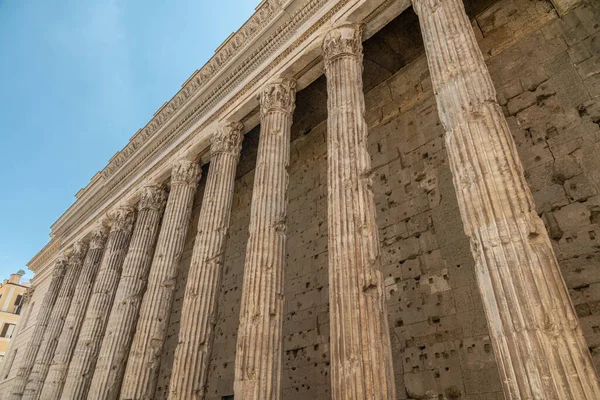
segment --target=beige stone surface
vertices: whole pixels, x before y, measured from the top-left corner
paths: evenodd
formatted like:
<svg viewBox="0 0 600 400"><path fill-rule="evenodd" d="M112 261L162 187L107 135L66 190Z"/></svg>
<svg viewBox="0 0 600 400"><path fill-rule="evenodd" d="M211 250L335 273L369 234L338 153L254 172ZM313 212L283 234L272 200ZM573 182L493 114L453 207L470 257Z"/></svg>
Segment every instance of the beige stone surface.
<svg viewBox="0 0 600 400"><path fill-rule="evenodd" d="M68 267L68 260L65 256L60 256L55 264L51 281L50 286L45 295L42 306L40 309L34 332L27 346L25 355L22 359L21 363L17 372L17 376L12 385L11 392L8 398L12 400L17 400L22 398L25 387L35 361L39 349L43 341L44 335L48 326L54 305L58 297L66 271Z"/></svg>
<svg viewBox="0 0 600 400"><path fill-rule="evenodd" d="M94 283L102 258L108 235L107 228L101 225L92 232L88 249L82 268L59 339L40 394L40 398L58 400L61 395L71 357L75 348L84 318L88 303L91 296Z"/></svg>
<svg viewBox="0 0 600 400"><path fill-rule="evenodd" d="M166 194L164 188L156 186L147 186L142 191L139 202L137 219L121 275L108 321L106 330L98 356L87 399L114 399L118 398L129 350L134 333L144 292L146 288L147 278L159 232L160 224L166 200Z"/></svg>
<svg viewBox="0 0 600 400"><path fill-rule="evenodd" d="M143 299L135 335L130 350L120 395L120 399L153 399L163 346L169 321L178 269L189 224L194 197L201 171L197 163L186 160L179 160L174 164L171 177L171 187L148 279L148 286Z"/></svg>
<svg viewBox="0 0 600 400"><path fill-rule="evenodd" d="M329 243L329 284L331 331L331 374L333 399L395 399L396 395L383 280L380 269L381 258L371 177L371 161L367 150L368 138L367 125L364 119L365 110L362 77L362 26L350 23L334 29L327 34L323 43L328 99L328 221Z"/></svg>
<svg viewBox="0 0 600 400"><path fill-rule="evenodd" d="M218 309L217 299L220 290L223 270L223 255L228 235L236 169L240 155L242 138L240 123L232 123L224 126L214 134L211 149L211 161L201 209L190 267L188 274L177 347L175 353L169 390L169 399L203 399L205 395L205 387L214 338L214 330Z"/></svg>
<svg viewBox="0 0 600 400"><path fill-rule="evenodd" d="M476 262L475 271L506 398L511 399L537 398L542 399L600 399L600 387L587 346L544 224L537 214L531 191L524 177L523 167L507 122L497 101L495 89L461 0L415 0L414 5L420 21L440 119L446 131L446 144L466 235L470 238L471 250Z"/></svg>
<svg viewBox="0 0 600 400"><path fill-rule="evenodd" d="M122 270L122 266L127 253L135 220L136 214L134 207L124 206L118 208L109 215L111 227L107 242L104 256L99 269L74 351L70 361L64 386L60 399L73 399L73 400L86 398L92 378L92 374L97 360L109 315Z"/></svg>
<svg viewBox="0 0 600 400"><path fill-rule="evenodd" d="M75 289L88 248L88 242L77 242L73 248L68 260L68 267L48 324L43 341L38 352L33 368L24 391L23 399L34 400L38 399L58 342L73 296Z"/></svg>
<svg viewBox="0 0 600 400"><path fill-rule="evenodd" d="M283 350L284 274L286 258L286 225L288 198L290 146L290 133L295 102L296 81L281 79L266 86L260 95L261 128L252 200L248 242L247 246L236 354L234 392L237 398L261 400L281 398L281 383Z"/></svg>

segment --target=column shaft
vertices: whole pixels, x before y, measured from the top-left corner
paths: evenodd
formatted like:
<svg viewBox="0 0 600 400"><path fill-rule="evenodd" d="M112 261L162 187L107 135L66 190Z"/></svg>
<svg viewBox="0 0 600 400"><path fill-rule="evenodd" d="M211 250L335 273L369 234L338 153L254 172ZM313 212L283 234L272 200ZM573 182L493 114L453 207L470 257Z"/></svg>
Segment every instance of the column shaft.
<svg viewBox="0 0 600 400"><path fill-rule="evenodd" d="M205 388L212 347L214 331L217 315L217 300L222 277L223 257L228 231L234 187L235 173L241 147L241 124L228 124L214 135L211 150L212 156L198 226L186 287L177 347L175 353L169 390L169 399L204 399Z"/></svg>
<svg viewBox="0 0 600 400"><path fill-rule="evenodd" d="M106 400L118 398L129 350L136 326L143 294L146 288L147 277L160 227L160 223L166 198L165 189L155 186L148 186L143 189L138 207L138 215L118 286L102 344L99 354L87 399L101 399Z"/></svg>
<svg viewBox="0 0 600 400"><path fill-rule="evenodd" d="M248 242L246 254L235 367L234 393L236 398L248 400L271 400L281 398L281 379L283 355L282 330L284 307L284 273L286 257L286 226L289 178L288 170L290 155L290 134L295 103L295 81L282 80L267 85L261 94L261 129L254 181Z"/></svg>
<svg viewBox="0 0 600 400"><path fill-rule="evenodd" d="M69 258L69 264L59 293L51 314L43 341L38 352L32 371L30 375L24 392L23 399L32 400L38 399L58 342L73 296L75 288L88 247L87 243L83 242L75 243L73 251Z"/></svg>
<svg viewBox="0 0 600 400"><path fill-rule="evenodd" d="M162 352L170 317L177 276L187 233L200 172L199 164L185 160L179 160L174 164L171 182L171 188L149 276L147 289L142 302L135 335L130 350L120 395L120 399L136 400L153 399Z"/></svg>
<svg viewBox="0 0 600 400"><path fill-rule="evenodd" d="M476 262L475 270L506 399L600 399L600 389L594 368L547 232L537 213L510 130L496 99L496 93L461 0L413 0L419 17L440 118L446 130L446 145L465 231L471 242L471 250Z"/></svg>
<svg viewBox="0 0 600 400"><path fill-rule="evenodd" d="M364 100L362 80L362 29L360 25L350 24L334 29L326 35L323 45L328 93L328 206L329 292L330 306L332 399L395 399L396 395L383 280L381 275L379 239L371 179L371 161L367 150L368 142L367 124L364 119Z"/></svg>
<svg viewBox="0 0 600 400"><path fill-rule="evenodd" d="M123 262L126 256L135 219L135 210L130 207L120 207L109 215L112 223L106 247L106 252L100 266L77 342L69 366L66 380L61 397L62 400L72 399L77 400L86 398L103 336L105 331L108 317L121 273Z"/></svg>
<svg viewBox="0 0 600 400"><path fill-rule="evenodd" d="M105 226L101 226L92 233L89 247L75 290L56 348L55 352L42 388L40 398L46 400L56 400L60 399L67 372L68 365L74 350L92 291L93 285L102 257L107 237Z"/></svg>
<svg viewBox="0 0 600 400"><path fill-rule="evenodd" d="M41 391L40 398L59 400L66 375L68 364L74 349L91 292L96 273L101 260L107 236L106 230L105 226L101 226L92 233L90 244L75 290L63 328L59 338L53 358Z"/></svg>
<svg viewBox="0 0 600 400"><path fill-rule="evenodd" d="M62 257L55 264L50 284L38 311L36 323L30 340L21 359L20 365L9 396L9 400L17 400L22 398L26 383L33 366L45 332L55 303L62 285L68 262L66 258Z"/></svg>

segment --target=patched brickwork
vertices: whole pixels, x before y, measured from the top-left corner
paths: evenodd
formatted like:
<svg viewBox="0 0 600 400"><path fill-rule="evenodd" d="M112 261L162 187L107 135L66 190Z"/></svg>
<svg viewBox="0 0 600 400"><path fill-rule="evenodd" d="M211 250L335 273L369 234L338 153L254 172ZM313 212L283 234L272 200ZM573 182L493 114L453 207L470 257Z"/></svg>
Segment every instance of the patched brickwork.
<svg viewBox="0 0 600 400"><path fill-rule="evenodd" d="M365 67L364 79L374 183L397 388L399 399L502 399L501 386L473 269L474 264L461 222L444 143L444 132L438 117L416 15L409 9L364 43ZM498 92L498 97L515 137L538 210L547 225L596 365L600 367L600 150L600 3L590 2L559 19L549 1L526 0L472 0L465 3ZM330 398L327 236L327 214L326 89L324 76L298 94L292 134L288 219L288 252L285 287L283 399ZM210 400L233 394L234 360L258 134L257 127L245 137L235 190L230 235L226 251L215 338L207 390ZM196 201L162 365L156 398L165 398L177 333L183 292L202 196L200 188Z"/></svg>

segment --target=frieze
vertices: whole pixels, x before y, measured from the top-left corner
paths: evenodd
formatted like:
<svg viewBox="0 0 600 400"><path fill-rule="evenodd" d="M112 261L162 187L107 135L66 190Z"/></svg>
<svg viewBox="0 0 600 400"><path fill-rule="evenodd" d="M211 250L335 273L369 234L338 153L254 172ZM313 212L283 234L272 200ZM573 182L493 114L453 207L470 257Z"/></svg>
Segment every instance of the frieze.
<svg viewBox="0 0 600 400"><path fill-rule="evenodd" d="M145 177L164 173L165 163L148 160L172 160L185 149L197 144L198 136L187 134L193 126L195 132L200 132L226 116L232 106L257 89L259 85L278 68L282 62L305 45L306 40L327 24L343 9L358 1L356 0L308 0L304 2L297 1L286 13L277 14L287 16L271 28L271 32L255 45L249 56L239 60L226 77L219 76L219 80L211 80L211 91L195 97L193 101L185 105L185 111L168 121L168 129L162 129L151 138L146 140L148 144L142 149L131 154L130 160L107 179L101 176L91 182L90 187L82 190L86 198L78 200L53 226L53 233L68 238L82 234L93 222L82 223L87 219L89 220L93 213L113 208L120 202L121 195L108 201L108 197L115 193L126 193L126 187L142 187ZM237 33L229 37L217 53L226 47L228 43L236 40ZM264 2L259 8L265 4L292 4L294 0L287 0L274 3ZM131 141L140 140L143 136L143 130L135 134ZM158 115L169 107L169 103L156 114ZM191 83L197 76L199 72L190 78ZM268 64L261 66L266 60L270 60ZM321 14L317 19L313 19L316 14ZM310 21L310 26L303 25ZM163 152L168 147L168 153ZM392 3L388 0L384 4ZM302 33L298 32L302 26Z"/></svg>
<svg viewBox="0 0 600 400"><path fill-rule="evenodd" d="M101 174L105 179L109 177L155 132L178 110L208 82L221 71L221 69L269 24L282 8L282 0L267 0L260 4L251 18L219 48L211 59L184 84L182 89L167 103L159 110L148 124L134 135L124 149L118 152L104 169Z"/></svg>

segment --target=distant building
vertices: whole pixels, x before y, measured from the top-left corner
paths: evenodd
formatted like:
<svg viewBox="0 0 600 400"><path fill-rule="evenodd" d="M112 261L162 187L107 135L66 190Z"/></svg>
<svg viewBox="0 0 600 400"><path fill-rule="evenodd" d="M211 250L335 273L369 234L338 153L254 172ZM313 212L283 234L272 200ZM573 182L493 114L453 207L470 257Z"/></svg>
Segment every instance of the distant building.
<svg viewBox="0 0 600 400"><path fill-rule="evenodd" d="M20 318L24 295L29 286L28 282L24 283L20 283L21 278L24 273L22 270L14 274L11 274L9 279L4 280L0 285L0 361L3 360Z"/></svg>

